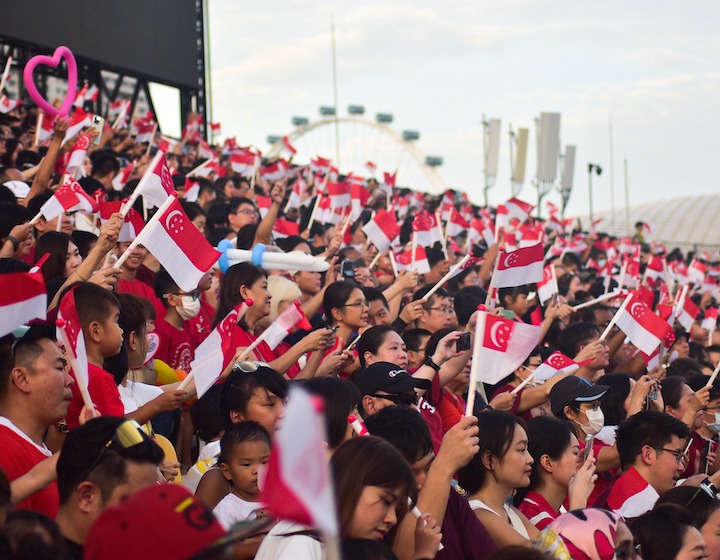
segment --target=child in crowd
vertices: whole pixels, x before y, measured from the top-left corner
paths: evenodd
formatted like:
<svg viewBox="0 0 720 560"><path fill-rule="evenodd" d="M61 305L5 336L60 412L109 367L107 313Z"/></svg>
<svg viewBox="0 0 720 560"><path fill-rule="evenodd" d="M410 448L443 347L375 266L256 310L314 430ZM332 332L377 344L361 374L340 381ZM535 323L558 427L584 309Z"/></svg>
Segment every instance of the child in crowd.
<svg viewBox="0 0 720 560"><path fill-rule="evenodd" d="M251 520L261 515L261 494L258 484L258 476L260 468L268 464L270 453L270 436L266 430L256 422L243 422L234 425L225 432L221 440L221 453L218 461L223 475L227 481L231 483L231 492L223 498L213 510L213 513L226 530L236 523Z"/></svg>

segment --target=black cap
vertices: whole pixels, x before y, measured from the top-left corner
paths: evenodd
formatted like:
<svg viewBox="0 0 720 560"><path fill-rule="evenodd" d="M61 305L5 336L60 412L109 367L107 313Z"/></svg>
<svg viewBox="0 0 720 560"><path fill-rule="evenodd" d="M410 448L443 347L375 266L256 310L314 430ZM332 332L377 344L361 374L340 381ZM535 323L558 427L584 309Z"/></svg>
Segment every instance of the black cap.
<svg viewBox="0 0 720 560"><path fill-rule="evenodd" d="M427 389L428 384L427 380L414 378L405 370L394 364L387 362L377 362L359 371L353 376L352 380L358 388L362 396L373 394L380 390L384 391L391 394L399 394L406 393L416 388Z"/></svg>
<svg viewBox="0 0 720 560"><path fill-rule="evenodd" d="M609 386L599 385L593 385L585 379L572 375L561 380L554 385L550 392L551 410L555 416L562 417L564 407L570 405L575 402L591 402L596 400L603 396L610 388Z"/></svg>

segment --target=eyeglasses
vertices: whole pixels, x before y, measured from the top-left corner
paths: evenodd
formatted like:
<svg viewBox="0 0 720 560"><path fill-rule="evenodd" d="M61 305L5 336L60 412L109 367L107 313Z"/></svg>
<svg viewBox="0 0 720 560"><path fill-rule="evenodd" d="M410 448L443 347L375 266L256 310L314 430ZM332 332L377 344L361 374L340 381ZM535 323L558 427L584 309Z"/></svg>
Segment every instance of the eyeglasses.
<svg viewBox="0 0 720 560"><path fill-rule="evenodd" d="M613 558L615 560L633 560L642 554L641 544L632 545L629 542L628 545L621 549L615 550Z"/></svg>
<svg viewBox="0 0 720 560"><path fill-rule="evenodd" d="M683 451L674 450L665 448L656 448L656 451L663 451L673 454L678 464L684 462L687 458L687 453Z"/></svg>
<svg viewBox="0 0 720 560"><path fill-rule="evenodd" d="M597 411L600 407L600 401L597 400L592 402L588 402L578 403L581 405L586 404L591 406L591 408L593 411Z"/></svg>
<svg viewBox="0 0 720 560"><path fill-rule="evenodd" d="M134 420L125 420L116 428L112 437L106 442L97 458L87 470L88 475L101 463L107 451L111 446L116 445L126 450L149 440L149 438L142 429L140 425Z"/></svg>
<svg viewBox="0 0 720 560"><path fill-rule="evenodd" d="M163 298L166 299L171 295L174 295L180 297L191 296L193 301L197 301L200 297L200 292L197 290L194 291L189 293L164 294L163 293Z"/></svg>
<svg viewBox="0 0 720 560"><path fill-rule="evenodd" d="M444 314L453 314L455 310L451 307L445 306L441 306L439 307L435 307L425 308L429 311L432 310L436 310Z"/></svg>
<svg viewBox="0 0 720 560"><path fill-rule="evenodd" d="M385 399L390 401L397 405L401 405L408 406L416 405L418 400L418 394L416 393L412 394L402 393L401 394L389 395L377 394L373 394L367 395L371 397Z"/></svg>
<svg viewBox="0 0 720 560"><path fill-rule="evenodd" d="M261 367L270 367L267 363L260 361L241 361L234 364L232 370L239 370L245 373L253 373L257 371Z"/></svg>
<svg viewBox="0 0 720 560"><path fill-rule="evenodd" d="M259 216L258 212L253 210L245 209L240 209L235 212L236 215L241 213L244 214L251 216L255 216L255 217Z"/></svg>
<svg viewBox="0 0 720 560"><path fill-rule="evenodd" d="M366 300L362 300L351 304L345 304L341 307L349 307L368 308L369 310L369 305L367 301Z"/></svg>

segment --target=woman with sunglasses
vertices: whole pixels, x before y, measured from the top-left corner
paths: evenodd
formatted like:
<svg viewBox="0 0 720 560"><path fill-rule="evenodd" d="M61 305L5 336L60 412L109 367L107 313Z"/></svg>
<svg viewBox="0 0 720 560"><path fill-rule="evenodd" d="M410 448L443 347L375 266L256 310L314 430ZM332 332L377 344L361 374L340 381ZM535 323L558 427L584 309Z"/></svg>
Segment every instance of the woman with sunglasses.
<svg viewBox="0 0 720 560"><path fill-rule="evenodd" d="M265 271L251 263L244 262L232 266L228 269L222 283L214 321L216 325L235 307L243 300L252 299L253 305L248 308L244 317L232 331L233 343L239 354L254 342L261 331L261 320L270 315L272 298L268 288L268 282ZM282 374L286 374L304 354L324 350L331 347L334 341L333 332L329 329L318 329L306 336L300 341L285 351L281 350L273 351L265 342L261 342L247 358L263 360L273 369ZM317 368L321 357L317 356L308 368Z"/></svg>
<svg viewBox="0 0 720 560"><path fill-rule="evenodd" d="M480 436L480 450L458 473L458 483L467 493L470 506L490 534L497 546L518 545L530 547L532 539L538 535L538 530L518 509L508 504L507 500L517 488L523 488L529 485L533 459L528 450L528 438L525 428L525 423L518 416L498 411L489 411L478 415L478 424Z"/></svg>
<svg viewBox="0 0 720 560"><path fill-rule="evenodd" d="M401 455L393 446L377 437L367 436L352 439L342 444L333 455L330 465L334 479L336 504L340 526L340 539L366 539L391 543L393 538L387 535L407 512L408 497L414 501L417 494L417 488L410 467ZM256 556L256 560L320 560L326 557L325 548L319 535L313 529L288 521L279 521L264 539Z"/></svg>
<svg viewBox="0 0 720 560"><path fill-rule="evenodd" d="M231 372L222 385L219 412L224 429L244 421L253 421L259 423L272 436L277 428L284 412L284 400L287 396L288 382L283 376L263 362L251 361L242 361L235 364ZM218 467L212 466L202 477L197 487L196 496L204 502L212 510L229 491L228 483ZM219 440L207 444L204 450L205 456L217 455L220 450ZM210 446L214 446L216 450L214 454Z"/></svg>

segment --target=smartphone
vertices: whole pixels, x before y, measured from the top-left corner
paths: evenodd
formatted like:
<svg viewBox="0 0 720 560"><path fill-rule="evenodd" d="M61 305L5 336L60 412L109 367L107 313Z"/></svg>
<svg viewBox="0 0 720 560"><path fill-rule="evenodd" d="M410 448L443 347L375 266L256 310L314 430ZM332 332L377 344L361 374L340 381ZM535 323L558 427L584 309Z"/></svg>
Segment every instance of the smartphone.
<svg viewBox="0 0 720 560"><path fill-rule="evenodd" d="M558 299L558 294L556 293L552 295L549 307L554 307L557 305Z"/></svg>
<svg viewBox="0 0 720 560"><path fill-rule="evenodd" d="M87 128L91 129L95 129L97 132L94 139L94 144L99 145L103 133L105 121L103 117L96 115L92 116L91 124Z"/></svg>
<svg viewBox="0 0 720 560"><path fill-rule="evenodd" d="M355 270L356 264L354 260L346 259L342 261L340 269L343 279L351 282L355 282Z"/></svg>
<svg viewBox="0 0 720 560"><path fill-rule="evenodd" d="M586 462L592 450L594 442L595 436L593 435L586 435L585 442L585 447L583 451L582 464Z"/></svg>
<svg viewBox="0 0 720 560"><path fill-rule="evenodd" d="M514 312L511 310L507 310L503 309L500 314L505 318L510 320L514 320L515 316Z"/></svg>
<svg viewBox="0 0 720 560"><path fill-rule="evenodd" d="M465 332L456 340L456 349L459 353L470 349L470 332Z"/></svg>

